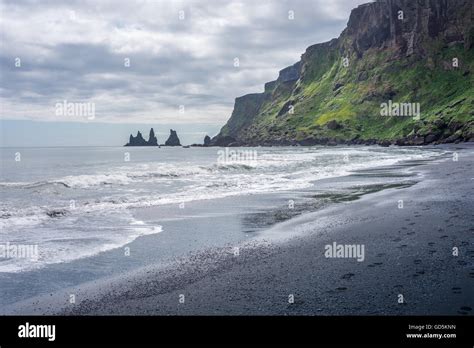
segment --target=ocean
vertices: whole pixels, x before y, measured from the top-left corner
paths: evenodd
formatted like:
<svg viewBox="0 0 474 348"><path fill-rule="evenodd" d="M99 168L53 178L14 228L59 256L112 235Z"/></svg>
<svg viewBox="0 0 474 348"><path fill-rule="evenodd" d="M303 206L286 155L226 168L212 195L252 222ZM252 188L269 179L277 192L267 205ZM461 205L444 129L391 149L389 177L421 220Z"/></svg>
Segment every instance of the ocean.
<svg viewBox="0 0 474 348"><path fill-rule="evenodd" d="M344 147L326 147L188 148L163 148L85 147L0 149L1 166L0 175L0 245L32 245L37 247L37 255L33 257L0 257L0 273L12 273L35 270L51 264L65 263L84 258L125 246L141 236L162 233L162 227L158 223L150 224L136 217L137 209L156 206L167 206L184 209L188 203L227 197L308 189L315 186L320 179L340 177L362 169L396 164L401 161L425 159L440 155L442 150L416 148L380 147L376 146Z"/></svg>

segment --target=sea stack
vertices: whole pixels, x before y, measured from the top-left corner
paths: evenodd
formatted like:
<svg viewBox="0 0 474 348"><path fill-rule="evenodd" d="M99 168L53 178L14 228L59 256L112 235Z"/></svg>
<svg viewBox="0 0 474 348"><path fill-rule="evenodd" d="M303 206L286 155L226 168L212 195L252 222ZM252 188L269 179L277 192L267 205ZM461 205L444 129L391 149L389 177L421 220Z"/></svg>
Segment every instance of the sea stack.
<svg viewBox="0 0 474 348"><path fill-rule="evenodd" d="M130 135L128 143L123 146L158 146L158 141L155 135L153 128L151 128L150 131L149 136L149 140L147 141L144 139L140 131L138 131L137 136L133 138L133 135Z"/></svg>
<svg viewBox="0 0 474 348"><path fill-rule="evenodd" d="M203 145L205 146L209 146L211 141L211 139L207 134L204 139Z"/></svg>
<svg viewBox="0 0 474 348"><path fill-rule="evenodd" d="M150 131L149 135L148 146L158 146L157 136L156 138L153 128L151 128Z"/></svg>
<svg viewBox="0 0 474 348"><path fill-rule="evenodd" d="M170 135L168 139L166 141L164 145L167 146L181 146L180 141L175 130L170 129Z"/></svg>

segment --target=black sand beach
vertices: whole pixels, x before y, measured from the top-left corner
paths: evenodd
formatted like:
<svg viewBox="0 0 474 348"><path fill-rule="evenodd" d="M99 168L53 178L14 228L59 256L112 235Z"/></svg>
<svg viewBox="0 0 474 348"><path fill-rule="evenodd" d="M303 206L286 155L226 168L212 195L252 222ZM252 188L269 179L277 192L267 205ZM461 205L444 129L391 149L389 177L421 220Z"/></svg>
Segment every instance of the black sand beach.
<svg viewBox="0 0 474 348"><path fill-rule="evenodd" d="M405 163L402 167L416 172L417 176L395 184L363 186L360 193L333 195L326 207L298 209L299 200L295 202L295 210L290 213L274 209L253 216L260 216L258 237L224 247L216 247L190 253L175 260L154 265L110 279L87 284L17 304L10 313L83 315L107 314L114 315L409 315L472 315L474 306L474 148L472 144L452 145L449 150L458 152L458 160L454 162L452 153L434 161ZM353 258L325 258L325 246L335 243L365 245L365 259L360 262ZM390 176L393 171L377 169L353 175L361 175L369 182L377 182L377 178ZM336 178L326 181L326 185L350 178ZM70 293L75 293L76 304L69 303ZM226 221L215 219L215 228ZM207 217L207 223L213 226L213 217ZM458 256L453 255L453 248L458 248ZM403 209L399 208L399 200L403 200ZM153 214L153 209L140 214ZM403 295L403 303L399 303L399 295Z"/></svg>

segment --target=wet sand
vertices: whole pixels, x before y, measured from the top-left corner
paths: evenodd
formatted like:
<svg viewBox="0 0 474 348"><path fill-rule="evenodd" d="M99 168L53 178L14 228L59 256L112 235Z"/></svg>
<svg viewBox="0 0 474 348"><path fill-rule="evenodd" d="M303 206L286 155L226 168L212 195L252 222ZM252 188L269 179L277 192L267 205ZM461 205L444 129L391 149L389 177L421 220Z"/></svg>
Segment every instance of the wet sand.
<svg viewBox="0 0 474 348"><path fill-rule="evenodd" d="M422 175L416 181L377 189L357 194L332 197L333 203L326 208L311 212L304 209L298 213L272 209L263 213L261 225L269 225L255 238L224 247L219 246L191 253L168 262L150 265L140 270L38 298L16 306L15 313L85 315L109 314L126 315L426 315L472 315L474 306L474 156L473 145L459 145L459 161L453 161L451 154L433 162L420 163L415 169ZM361 263L353 258L325 258L325 247L334 243L364 245L365 259ZM387 175L383 171L376 170L359 174L367 178ZM76 303L72 304L68 301L71 290L76 295ZM458 248L458 256L453 255L453 247ZM403 200L403 209L399 208L399 200ZM141 214L154 214L150 211Z"/></svg>

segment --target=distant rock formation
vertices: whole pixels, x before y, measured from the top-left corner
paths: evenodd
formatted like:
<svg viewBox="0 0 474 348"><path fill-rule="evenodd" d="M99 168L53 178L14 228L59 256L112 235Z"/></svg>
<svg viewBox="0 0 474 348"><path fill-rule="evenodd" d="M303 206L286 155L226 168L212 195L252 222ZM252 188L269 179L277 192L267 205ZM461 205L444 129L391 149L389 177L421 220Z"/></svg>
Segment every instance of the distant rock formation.
<svg viewBox="0 0 474 348"><path fill-rule="evenodd" d="M164 145L167 146L181 146L180 141L175 130L170 129L170 135L168 139L166 141Z"/></svg>
<svg viewBox="0 0 474 348"><path fill-rule="evenodd" d="M136 137L134 137L131 133L128 143L123 146L158 146L158 142L156 136L155 136L153 128L151 128L150 131L149 135L149 139L147 142L144 138L139 130Z"/></svg>
<svg viewBox="0 0 474 348"><path fill-rule="evenodd" d="M206 147L213 146L211 142L211 139L207 134L204 138L203 144L198 144L194 143L189 146L193 147Z"/></svg>
<svg viewBox="0 0 474 348"><path fill-rule="evenodd" d="M153 128L151 128L150 131L149 135L148 146L158 146L158 141L156 136L155 135Z"/></svg>

